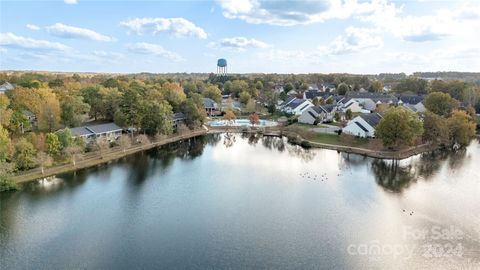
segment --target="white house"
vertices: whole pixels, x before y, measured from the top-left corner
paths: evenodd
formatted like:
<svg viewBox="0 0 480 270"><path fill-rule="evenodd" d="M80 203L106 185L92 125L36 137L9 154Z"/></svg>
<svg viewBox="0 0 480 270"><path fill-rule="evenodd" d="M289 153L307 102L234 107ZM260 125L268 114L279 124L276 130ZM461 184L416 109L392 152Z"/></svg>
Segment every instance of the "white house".
<svg viewBox="0 0 480 270"><path fill-rule="evenodd" d="M313 125L317 119L321 122L328 122L333 121L334 115L336 111L336 106L332 104L325 104L327 105L315 106L310 107L304 111L298 119L298 122Z"/></svg>
<svg viewBox="0 0 480 270"><path fill-rule="evenodd" d="M375 129L379 122L381 121L382 117L379 113L371 113L369 114L363 114L356 117L348 122L347 126L342 129L343 133L364 138L375 138Z"/></svg>
<svg viewBox="0 0 480 270"><path fill-rule="evenodd" d="M342 112L346 112L349 108L353 113L365 112L364 111L362 107L359 102L355 99L351 99L344 104L341 107Z"/></svg>
<svg viewBox="0 0 480 270"><path fill-rule="evenodd" d="M295 98L287 103L284 107L283 105L282 111L283 111L289 114L300 115L306 110L311 107L314 106L309 100L305 99L301 99Z"/></svg>

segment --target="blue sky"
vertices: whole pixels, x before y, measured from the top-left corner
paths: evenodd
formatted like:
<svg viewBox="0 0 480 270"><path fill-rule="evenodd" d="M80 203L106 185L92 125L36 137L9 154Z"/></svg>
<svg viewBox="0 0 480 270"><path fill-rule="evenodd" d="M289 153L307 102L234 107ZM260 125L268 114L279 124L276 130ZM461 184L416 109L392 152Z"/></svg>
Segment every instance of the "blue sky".
<svg viewBox="0 0 480 270"><path fill-rule="evenodd" d="M242 73L265 72L289 73L336 72L363 73L433 71L480 71L480 1L448 1L328 0L322 1L298 0L263 1L259 0L179 1L104 1L80 0L36 1L10 1L0 0L0 70L39 70L85 72L215 72L216 58L227 58L230 72Z"/></svg>

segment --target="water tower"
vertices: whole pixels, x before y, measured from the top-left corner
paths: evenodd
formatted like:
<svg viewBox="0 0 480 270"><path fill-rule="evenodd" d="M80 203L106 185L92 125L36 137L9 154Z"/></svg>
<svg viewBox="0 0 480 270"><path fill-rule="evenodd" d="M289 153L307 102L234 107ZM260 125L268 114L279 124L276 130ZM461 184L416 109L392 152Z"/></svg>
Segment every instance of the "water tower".
<svg viewBox="0 0 480 270"><path fill-rule="evenodd" d="M223 76L227 74L227 60L222 58L217 60L217 75Z"/></svg>

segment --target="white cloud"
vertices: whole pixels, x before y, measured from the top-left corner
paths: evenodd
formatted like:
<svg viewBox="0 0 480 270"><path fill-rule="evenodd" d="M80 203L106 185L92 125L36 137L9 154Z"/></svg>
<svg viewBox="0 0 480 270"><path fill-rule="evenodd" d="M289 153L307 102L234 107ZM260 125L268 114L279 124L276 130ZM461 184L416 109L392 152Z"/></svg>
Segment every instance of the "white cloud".
<svg viewBox="0 0 480 270"><path fill-rule="evenodd" d="M76 27L67 25L61 23L57 23L53 25L45 28L48 30L46 31L55 36L63 38L80 39L88 39L96 41L102 41L107 42L116 40L114 38L101 34L89 29Z"/></svg>
<svg viewBox="0 0 480 270"><path fill-rule="evenodd" d="M76 0L64 0L64 3L67 4L76 4L79 2Z"/></svg>
<svg viewBox="0 0 480 270"><path fill-rule="evenodd" d="M270 45L264 42L257 40L253 38L237 37L234 37L230 38L225 38L217 42L213 42L208 45L213 48L217 48L228 49L238 51L243 51L249 48L262 48L260 49L268 48Z"/></svg>
<svg viewBox="0 0 480 270"><path fill-rule="evenodd" d="M60 43L47 41L45 40L40 40L19 36L12 33L0 33L0 46L4 46L9 47L21 49L43 50L60 51L66 51L72 48Z"/></svg>
<svg viewBox="0 0 480 270"><path fill-rule="evenodd" d="M363 51L363 50L373 48L378 48L383 46L383 42L381 38L375 35L371 29L350 27L346 29L346 35L338 36L332 43L327 46L320 46L319 49L321 53L329 55L338 55Z"/></svg>
<svg viewBox="0 0 480 270"><path fill-rule="evenodd" d="M39 26L32 24L28 24L25 26L31 30L36 31L37 31L41 29Z"/></svg>
<svg viewBox="0 0 480 270"><path fill-rule="evenodd" d="M394 4L386 5L384 9L365 16L357 16L360 21L372 23L374 29L390 33L397 37L406 41L417 42L422 42L440 40L451 38L452 39L459 35L470 36L475 35L480 27L480 5L463 4L453 3L459 5L448 10L443 9L433 11L431 15L417 16L402 16L402 8L395 7Z"/></svg>
<svg viewBox="0 0 480 270"><path fill-rule="evenodd" d="M135 53L142 54L152 55L164 58L175 61L184 61L183 57L182 57L176 53L169 51L165 49L161 46L160 45L142 42L138 42L140 43L131 44L126 47L130 50L130 51Z"/></svg>
<svg viewBox="0 0 480 270"><path fill-rule="evenodd" d="M240 19L252 24L266 24L286 26L319 22L331 19L344 19L356 15L369 14L385 8L387 1L379 0L374 0L370 2L359 2L355 0L341 1L343 0L328 0L324 1L308 0L281 0L277 1L267 0L219 0L224 16L231 19Z"/></svg>
<svg viewBox="0 0 480 270"><path fill-rule="evenodd" d="M202 39L207 39L207 33L201 28L197 26L193 23L183 18L136 18L121 22L120 21L120 25L126 27L129 31L139 35L141 35L145 33L149 33L154 35L158 34L162 32L167 32L179 37L194 37Z"/></svg>

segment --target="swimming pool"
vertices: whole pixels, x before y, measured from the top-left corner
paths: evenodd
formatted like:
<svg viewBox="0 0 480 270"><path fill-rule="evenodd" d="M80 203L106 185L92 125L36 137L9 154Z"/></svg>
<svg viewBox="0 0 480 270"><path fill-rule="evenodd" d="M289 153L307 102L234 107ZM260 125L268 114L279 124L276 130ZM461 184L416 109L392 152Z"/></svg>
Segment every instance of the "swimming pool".
<svg viewBox="0 0 480 270"><path fill-rule="evenodd" d="M231 121L221 120L217 120L208 122L208 125L213 126L240 126L251 126L250 120L246 119L236 119L238 120ZM276 126L277 122L266 120L260 120L260 123L253 126L260 127L267 127Z"/></svg>

